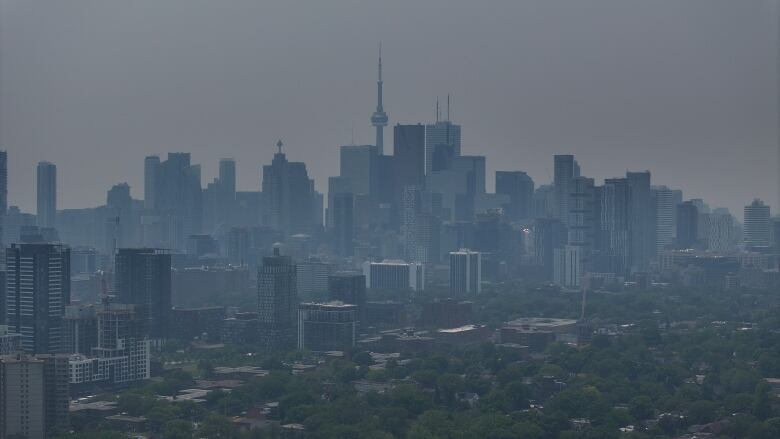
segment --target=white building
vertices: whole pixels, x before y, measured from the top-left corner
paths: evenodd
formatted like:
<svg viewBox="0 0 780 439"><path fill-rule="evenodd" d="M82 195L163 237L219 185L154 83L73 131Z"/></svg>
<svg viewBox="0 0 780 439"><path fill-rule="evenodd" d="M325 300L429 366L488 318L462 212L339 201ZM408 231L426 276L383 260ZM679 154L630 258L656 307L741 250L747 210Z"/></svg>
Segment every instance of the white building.
<svg viewBox="0 0 780 439"><path fill-rule="evenodd" d="M69 356L69 378L71 384L83 384L93 382L105 382L110 385L150 379L150 344L146 320L134 305L116 304L103 304L97 313L98 347L92 349L92 355L88 357L78 354Z"/></svg>
<svg viewBox="0 0 780 439"><path fill-rule="evenodd" d="M714 252L727 252L734 249L736 241L736 232L735 221L732 215L724 213L712 213L705 216L705 226L708 230L707 236L708 240L707 244L707 249Z"/></svg>
<svg viewBox="0 0 780 439"><path fill-rule="evenodd" d="M363 265L363 273L366 278L366 287L374 289L410 289L414 291L423 291L425 283L425 265L418 263L410 263L399 260L386 260L381 262L365 262Z"/></svg>
<svg viewBox="0 0 780 439"><path fill-rule="evenodd" d="M769 206L759 199L755 199L752 203L744 208L744 240L745 246L749 248L762 247L768 247L770 244L770 210Z"/></svg>
<svg viewBox="0 0 780 439"><path fill-rule="evenodd" d="M313 295L327 292L328 286L328 277L334 273L336 269L335 264L325 262L315 258L311 258L296 263L296 273L297 291L300 296L305 298Z"/></svg>
<svg viewBox="0 0 780 439"><path fill-rule="evenodd" d="M554 249L554 282L559 285L569 288L575 288L580 286L580 282L582 275L582 262L581 264L582 251L581 247L568 245L563 248Z"/></svg>

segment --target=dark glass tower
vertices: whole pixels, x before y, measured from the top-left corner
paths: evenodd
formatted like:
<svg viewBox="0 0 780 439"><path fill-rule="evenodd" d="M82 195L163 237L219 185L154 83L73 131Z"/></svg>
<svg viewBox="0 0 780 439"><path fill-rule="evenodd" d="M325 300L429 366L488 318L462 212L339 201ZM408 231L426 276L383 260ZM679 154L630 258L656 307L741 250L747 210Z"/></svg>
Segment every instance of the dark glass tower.
<svg viewBox="0 0 780 439"><path fill-rule="evenodd" d="M165 250L144 248L134 249L118 249L115 265L115 286L117 299L120 303L144 306L149 317L149 333L151 339L162 339L170 337L169 326L172 305L171 284L171 254Z"/></svg>
<svg viewBox="0 0 780 439"><path fill-rule="evenodd" d="M258 326L260 344L268 351L290 349L295 347L297 334L296 321L296 312L298 303L296 267L289 256L281 256L278 248L274 248L274 256L264 257L262 265L258 270Z"/></svg>

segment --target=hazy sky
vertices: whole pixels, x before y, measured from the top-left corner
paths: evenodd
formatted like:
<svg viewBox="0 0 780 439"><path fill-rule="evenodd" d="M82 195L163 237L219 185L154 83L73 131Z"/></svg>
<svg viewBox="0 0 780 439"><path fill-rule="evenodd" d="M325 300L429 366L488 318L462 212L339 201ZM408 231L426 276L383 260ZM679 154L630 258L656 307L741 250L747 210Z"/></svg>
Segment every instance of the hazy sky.
<svg viewBox="0 0 780 439"><path fill-rule="evenodd" d="M35 212L35 163L46 159L58 165L59 208L95 206L104 202L106 190L114 183L128 181L136 198L142 197L143 157L173 151L189 151L203 168L203 185L215 177L219 157L237 158L238 189L259 190L261 166L272 159L276 138L283 137L290 160L304 160L320 191L327 190L327 177L338 173L338 145L349 143L353 129L356 143L374 143L369 117L375 106L376 49L381 39L384 53L385 105L391 124L433 120L436 96L452 95L454 120L463 126L463 153L487 155L488 188L493 188L493 170L519 169L529 172L538 185L551 181L553 153L576 153L584 174L600 179L622 175L627 170L652 170L654 183L683 189L686 197L702 197L712 205L729 207L741 218L741 207L757 196L777 206L777 0L628 0L394 1L73 0L0 0L0 149L9 150L9 203ZM392 128L388 127L385 143L392 146Z"/></svg>

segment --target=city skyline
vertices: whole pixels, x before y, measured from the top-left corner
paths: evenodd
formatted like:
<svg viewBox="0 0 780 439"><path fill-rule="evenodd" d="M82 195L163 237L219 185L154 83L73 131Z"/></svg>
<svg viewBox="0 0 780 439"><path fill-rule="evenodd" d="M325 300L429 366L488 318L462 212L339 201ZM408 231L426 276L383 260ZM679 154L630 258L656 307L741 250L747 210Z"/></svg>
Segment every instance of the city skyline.
<svg viewBox="0 0 780 439"><path fill-rule="evenodd" d="M482 39L517 55L506 59L483 53L466 36L452 35L409 41L420 33L404 36L387 31L400 12L368 5L354 12L387 20L361 42L343 40L351 34L333 33L333 40L288 46L283 52L235 33L280 31L239 20L235 32L220 33L198 58L184 38L194 31L185 26L166 40L184 59L208 70L189 70L157 58L144 38L123 43L120 53L131 55L124 61L81 39L87 36L60 23L44 23L53 31L65 32L57 42L44 32L37 41L10 20L28 21L42 12L33 6L3 4L5 37L0 45L5 59L0 76L0 145L9 151L9 204L35 212L34 165L46 159L58 166L58 208L98 206L110 186L127 180L134 198L143 198L143 156L178 151L193 153L193 163L203 164L202 186L218 173L218 158L235 157L238 190L259 190L262 165L270 162L276 138L283 137L290 160L306 162L319 192L327 192L327 177L338 174L338 146L353 143L373 143L375 132L367 117L376 106L376 49L383 40L383 96L391 127L397 123L433 123L436 97L452 93L453 121L463 126L463 153L486 155L488 176L496 170L525 170L539 185L552 181L552 154L574 153L585 175L601 180L622 175L624 170L653 172L653 183L683 189L686 198L702 198L715 206L726 206L736 217L755 196L763 199L777 212L777 171L775 41L774 3L735 5L723 2L701 11L694 6L644 6L638 11L617 8L623 24L581 9L569 10L560 4L504 7L505 18L496 17L496 11L472 11L476 18L498 20L499 26ZM124 96L112 96L106 89L125 77L103 61L129 63L154 59L169 71L145 71ZM527 20L544 13L557 24L573 20L574 11L584 20L554 34L524 22L512 44L500 41L511 20ZM622 28L642 16L667 27L653 44L676 41L675 49L658 54L651 53L645 37ZM91 9L86 20L109 39L118 31L100 20L102 14L124 13L128 19L117 27L134 25L140 17L132 6L110 5ZM236 55L218 69L210 67L221 46L237 42L266 56L264 65ZM589 60L573 57L573 49L593 49L595 43L607 44L620 31L629 44L643 42L632 51L612 45ZM73 74L86 64L109 76L89 86ZM42 60L63 74L28 79L24 72ZM150 35L160 37L171 15L164 11L147 24ZM198 13L214 12L203 6L186 10L186 23L213 23ZM144 85L157 87L179 83L182 90L162 89L160 100L151 99ZM457 19L452 26L465 24L466 7L457 3L449 13ZM241 94L226 83L234 80L257 89ZM538 45L526 37L558 38L553 46ZM698 13L695 23L674 20L674 16ZM264 87L262 80L285 72L287 77ZM217 18L235 18L236 9L215 12ZM469 65L491 60L495 68L480 70ZM435 12L422 8L416 18L421 20ZM55 47L70 56L48 57ZM33 132L32 125L47 121L47 128ZM685 57L696 55L697 66L684 63ZM464 66L462 54L480 61ZM566 69L576 67L584 70L575 78ZM140 104L158 104L142 115ZM83 53L68 52L75 45L86 47ZM194 87L210 86L208 92L193 93ZM208 102L200 112L185 108ZM326 43L328 56L315 54ZM31 98L17 107L21 93ZM392 134L385 133L385 145L392 144ZM341 18L327 15L323 18L337 23ZM85 153L96 161L85 166ZM281 6L275 13L287 14Z"/></svg>
<svg viewBox="0 0 780 439"><path fill-rule="evenodd" d="M654 0L534 0L481 3L471 0L290 2L283 0L119 0L48 2L0 1L0 248L0 439L230 438L289 437L345 438L616 438L780 437L780 0Z"/></svg>

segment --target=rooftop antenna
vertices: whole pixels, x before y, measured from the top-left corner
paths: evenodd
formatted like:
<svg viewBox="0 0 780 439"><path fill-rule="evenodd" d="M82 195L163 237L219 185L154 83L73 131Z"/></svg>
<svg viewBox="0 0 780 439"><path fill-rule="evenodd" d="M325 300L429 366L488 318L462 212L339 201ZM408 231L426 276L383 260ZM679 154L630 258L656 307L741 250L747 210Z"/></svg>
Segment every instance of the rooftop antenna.
<svg viewBox="0 0 780 439"><path fill-rule="evenodd" d="M439 99L437 95L436 100L436 123L438 123L440 118Z"/></svg>
<svg viewBox="0 0 780 439"><path fill-rule="evenodd" d="M448 92L447 99L447 119L445 119L449 122L451 120L450 117L450 95Z"/></svg>
<svg viewBox="0 0 780 439"><path fill-rule="evenodd" d="M281 139L279 139L276 144L276 145L278 149L278 153L281 154L282 154L282 151L283 143Z"/></svg>

